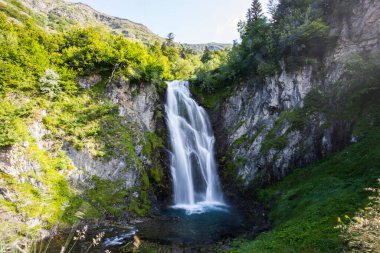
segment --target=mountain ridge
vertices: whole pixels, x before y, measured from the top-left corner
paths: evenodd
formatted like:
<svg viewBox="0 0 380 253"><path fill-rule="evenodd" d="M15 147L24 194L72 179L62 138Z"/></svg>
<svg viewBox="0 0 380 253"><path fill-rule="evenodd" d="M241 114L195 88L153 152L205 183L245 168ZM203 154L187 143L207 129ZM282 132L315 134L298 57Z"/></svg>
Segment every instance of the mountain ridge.
<svg viewBox="0 0 380 253"><path fill-rule="evenodd" d="M113 32L117 34L121 34L126 37L133 40L140 40L145 43L157 40L161 41L164 39L155 34L146 26L142 24L134 22L128 19L116 17L98 11L86 4L82 3L73 3L62 0L51 1L53 0L20 0L26 7L40 14L49 16L47 17L56 16L62 18L71 20L82 26L87 26L102 25L108 27Z"/></svg>
<svg viewBox="0 0 380 253"><path fill-rule="evenodd" d="M26 7L32 10L40 15L47 16L47 19L59 18L68 21L73 21L81 26L92 26L97 25L104 26L116 34L120 34L132 40L139 41L149 44L155 41L163 41L166 39L151 31L147 26L141 23L132 21L128 19L114 16L102 12L95 9L90 5L80 2L75 3L64 0L18 0ZM233 44L213 42L207 43L178 43L197 52L203 52L206 47L211 50L223 50L230 47ZM14 0L3 0L8 3L14 3Z"/></svg>

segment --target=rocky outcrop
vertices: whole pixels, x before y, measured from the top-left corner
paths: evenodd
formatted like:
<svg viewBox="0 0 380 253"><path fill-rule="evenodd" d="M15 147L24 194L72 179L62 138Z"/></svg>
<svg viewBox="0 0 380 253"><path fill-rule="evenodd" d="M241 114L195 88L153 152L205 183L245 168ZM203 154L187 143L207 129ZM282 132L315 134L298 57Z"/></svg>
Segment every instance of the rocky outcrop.
<svg viewBox="0 0 380 253"><path fill-rule="evenodd" d="M108 84L105 91L105 97L111 100L119 109L119 115L124 119L124 123L130 125L134 130L137 139L143 139L146 132L155 132L157 123L155 116L155 111L160 103L160 98L155 86L147 83L139 84L133 84L121 78L117 78ZM77 150L70 145L66 144L64 148L68 158L70 158L74 166L79 170L74 170L70 175L71 180L78 185L86 185L88 179L94 176L104 179L113 181L120 180L124 181L124 188L131 188L140 184L140 173L135 164L130 162L126 154L119 154L106 161L93 156L87 149ZM148 157L145 157L142 151L142 145L140 144L135 146L135 152L138 157L147 170L152 164ZM84 83L90 83L93 77L88 77L81 80Z"/></svg>
<svg viewBox="0 0 380 253"><path fill-rule="evenodd" d="M108 161L104 161L95 157L89 152L87 150L83 150L79 151L74 148L68 145L65 149L68 158L70 158L73 164L77 169L73 170L69 175L69 176L75 185L85 185L89 182L87 180L94 176L111 181L122 180L124 184L123 188L131 188L137 185L138 183L139 174L136 168L130 164L129 165L125 156L119 157L115 157Z"/></svg>
<svg viewBox="0 0 380 253"><path fill-rule="evenodd" d="M78 84L84 89L89 89L100 82L102 79L101 75L95 74L94 75L87 77L78 77L77 80Z"/></svg>
<svg viewBox="0 0 380 253"><path fill-rule="evenodd" d="M30 158L26 155L27 151L28 143L24 143L23 145L15 146L0 150L0 172L4 173L11 176L15 178L20 182L24 182L27 181L33 185L38 186L38 183L35 178L26 176L23 175L28 175L32 172L33 174L37 176L41 174L41 167L39 163L35 160Z"/></svg>
<svg viewBox="0 0 380 253"><path fill-rule="evenodd" d="M160 98L155 86L147 83L135 84L131 84L130 82L123 79L118 79L108 84L106 92L106 96L111 99L111 101L119 106L119 112L120 116L126 117L129 121L137 123L138 127L144 131L149 131L154 132L156 127L155 116L156 109L160 106Z"/></svg>
<svg viewBox="0 0 380 253"><path fill-rule="evenodd" d="M251 80L240 84L234 91L232 96L221 105L212 116L217 135L219 157L229 161L229 164L234 164L236 171L235 175L243 181L244 185L252 183L261 184L282 178L294 168L306 165L330 153L338 150L349 144L351 139L352 122L342 121L337 121L327 124L327 119L323 113L314 114L314 119L299 129L295 129L288 119L293 111L304 106L305 97L313 90L320 90L326 92L333 89L336 82L342 77L344 62L351 58L354 54L363 54L372 52L380 49L380 2L372 0L362 0L354 8L351 15L342 20L331 20L331 34L338 35L337 45L332 51L327 53L320 66L305 65L297 71L289 72L285 70L275 76L269 77L260 83ZM227 170L226 162L222 162Z"/></svg>

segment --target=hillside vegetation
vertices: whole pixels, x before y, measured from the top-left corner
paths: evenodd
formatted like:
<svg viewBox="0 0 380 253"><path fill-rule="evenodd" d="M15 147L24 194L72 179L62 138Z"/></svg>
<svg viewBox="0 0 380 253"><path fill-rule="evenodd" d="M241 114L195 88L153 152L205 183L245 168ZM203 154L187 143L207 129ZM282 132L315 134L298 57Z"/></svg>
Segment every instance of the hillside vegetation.
<svg viewBox="0 0 380 253"><path fill-rule="evenodd" d="M158 164L158 154L151 151L163 147L163 140L154 133L144 133L132 122L119 115L118 105L112 103L105 93L106 86L115 79L121 79L138 86L143 83L156 87L158 91L165 87L164 80L187 79L194 73L195 66L201 62L198 56L178 47L172 40L157 41L148 47L141 42L134 42L101 27L91 27L85 28L74 25L61 32L49 33L41 28L46 20L44 16L34 12L15 0L5 2L1 2L0 25L0 138L1 172L0 187L1 231L0 242L4 242L8 245L16 245L20 238L40 236L41 231L59 226L64 227L82 220L115 219L126 213L141 216L147 214L151 207L149 196L154 184L159 185L163 173ZM79 151L86 149L96 160L107 161L122 155L126 156L127 164L125 170L137 169L139 183L134 188L126 189L124 180L112 181L94 176L84 183L87 187L79 188L70 179L70 175L80 172L81 168L76 169L64 150L67 145ZM100 76L101 80L90 89L84 89L78 85L78 77ZM148 170L136 153L136 147L141 145L144 156L152 162L152 170ZM46 131L43 141L33 135L35 127L40 131ZM17 162L8 168L7 161L16 157Z"/></svg>

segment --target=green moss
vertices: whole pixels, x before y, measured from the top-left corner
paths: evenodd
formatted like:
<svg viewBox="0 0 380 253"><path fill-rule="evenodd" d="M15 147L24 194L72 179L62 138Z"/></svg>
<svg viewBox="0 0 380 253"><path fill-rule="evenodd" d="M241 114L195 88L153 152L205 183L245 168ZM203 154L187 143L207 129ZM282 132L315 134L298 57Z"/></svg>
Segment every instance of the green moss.
<svg viewBox="0 0 380 253"><path fill-rule="evenodd" d="M261 149L264 154L266 154L272 149L282 150L283 149L287 146L288 142L288 137L289 129L285 134L279 135L279 133L281 129L284 125L287 119L288 114L289 113L285 111L283 112L282 112L279 118L275 123L273 127L268 133L263 141Z"/></svg>
<svg viewBox="0 0 380 253"><path fill-rule="evenodd" d="M230 133L234 133L235 132L242 126L244 126L242 125L246 123L244 122L246 121L242 120L238 122L233 128L228 130Z"/></svg>
<svg viewBox="0 0 380 253"><path fill-rule="evenodd" d="M252 137L248 138L247 145L247 147L253 143L254 143L258 136L264 131L266 127L264 126L263 126L259 128Z"/></svg>
<svg viewBox="0 0 380 253"><path fill-rule="evenodd" d="M89 92L84 92L76 96L65 96L50 104L48 114L43 120L45 127L51 131L51 138L55 140L64 140L70 143L78 150L86 148L95 156L107 160L118 154L128 152L130 161L137 162L134 152L134 140L130 137L134 132L130 125L123 123L123 119L118 114L117 106L113 105L110 101L103 98L100 102L97 98L101 95L96 91L99 89L99 93L104 87L104 82Z"/></svg>
<svg viewBox="0 0 380 253"><path fill-rule="evenodd" d="M262 143L262 151L265 155L266 154L270 151L270 149L282 150L287 147L288 143L288 137L286 134L281 136L280 137L269 140L267 140Z"/></svg>
<svg viewBox="0 0 380 253"><path fill-rule="evenodd" d="M102 218L107 214L116 217L120 216L123 211L126 211L126 205L125 198L129 192L127 190L123 190L123 186L124 184L123 180L113 181L102 179L96 176L95 176L88 180L88 184L93 185L88 189L86 189L82 197L91 206L85 214L89 218Z"/></svg>
<svg viewBox="0 0 380 253"><path fill-rule="evenodd" d="M148 193L145 191L140 191L140 196L137 198L136 198L132 196L131 197L128 208L128 211L142 217L143 216L144 216L150 211L151 207L151 205L148 199Z"/></svg>
<svg viewBox="0 0 380 253"><path fill-rule="evenodd" d="M231 144L234 146L238 146L244 143L245 143L248 138L248 136L249 135L245 134L243 135L233 142L235 143Z"/></svg>
<svg viewBox="0 0 380 253"><path fill-rule="evenodd" d="M213 92L206 92L201 89L197 86L191 84L190 88L193 95L205 108L212 109L214 108L222 102L232 94L233 87L228 87L230 86L220 88L220 89L213 90Z"/></svg>
<svg viewBox="0 0 380 253"><path fill-rule="evenodd" d="M160 185L162 180L163 174L163 169L160 162L160 149L164 148L164 143L161 137L159 137L156 133L150 132L149 132L145 134L143 149L143 154L152 162L152 166L150 170L150 176L157 185Z"/></svg>
<svg viewBox="0 0 380 253"><path fill-rule="evenodd" d="M244 157L239 157L233 158L232 154L233 150L231 148L228 153L223 157L221 158L220 162L223 167L222 174L223 172L223 178L229 178L231 184L242 189L243 185L243 179L240 177L238 175L239 170L247 163L247 159Z"/></svg>

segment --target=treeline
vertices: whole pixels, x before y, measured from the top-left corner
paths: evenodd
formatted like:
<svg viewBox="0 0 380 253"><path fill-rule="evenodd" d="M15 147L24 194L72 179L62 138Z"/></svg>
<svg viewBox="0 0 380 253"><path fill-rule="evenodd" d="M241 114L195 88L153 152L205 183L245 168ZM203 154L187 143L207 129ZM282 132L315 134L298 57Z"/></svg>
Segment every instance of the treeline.
<svg viewBox="0 0 380 253"><path fill-rule="evenodd" d="M329 17L333 16L339 19L353 8L349 7L356 1L330 0L270 0L269 5L269 18L264 15L263 9L259 0L253 0L250 8L247 13L246 20L239 22L238 29L240 33L240 41L235 41L234 45L230 52L218 62L218 66L209 69L206 75L202 69L197 72L197 77L193 82L203 92L211 93L231 86L242 78L249 77L261 78L273 74L280 69L280 61L284 60L286 68L293 69L305 62L318 62L328 50L336 40L336 36L330 34L330 22Z"/></svg>
<svg viewBox="0 0 380 253"><path fill-rule="evenodd" d="M0 41L2 46L0 50L0 91L2 95L11 90L40 91L41 80L47 69L52 69L59 75L59 85L62 91L71 93L76 91L76 76L81 75L87 75L97 73L105 76L114 74L136 82L160 82L164 80L181 79L187 79L193 74L195 67L199 61L198 57L190 51L184 48L180 48L169 38L163 43L157 41L151 45L145 45L139 42L133 42L120 35L115 35L104 28L99 27L93 28L74 28L62 33L50 34L39 28L32 19L25 20L24 24L18 24L10 20L9 16L0 13Z"/></svg>

